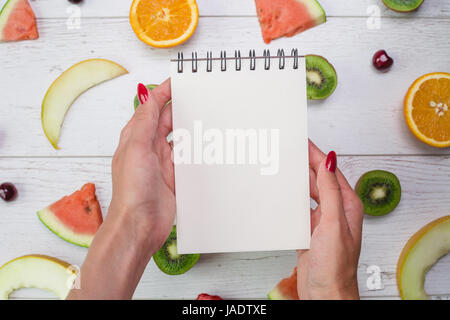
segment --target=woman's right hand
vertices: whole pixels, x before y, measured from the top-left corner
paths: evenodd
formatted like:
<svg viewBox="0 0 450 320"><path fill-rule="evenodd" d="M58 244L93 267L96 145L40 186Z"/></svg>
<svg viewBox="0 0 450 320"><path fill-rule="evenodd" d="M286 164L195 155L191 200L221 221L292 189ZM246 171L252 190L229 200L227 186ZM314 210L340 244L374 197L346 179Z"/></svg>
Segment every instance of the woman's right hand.
<svg viewBox="0 0 450 320"><path fill-rule="evenodd" d="M317 208L311 210L311 219L312 235L310 249L298 251L298 293L300 299L359 299L359 294L357 280L357 270L361 247L362 235L362 224L364 212L362 203L341 172L337 168L336 154L332 151L327 156L310 141L309 143L310 185L311 198L317 202Z"/></svg>

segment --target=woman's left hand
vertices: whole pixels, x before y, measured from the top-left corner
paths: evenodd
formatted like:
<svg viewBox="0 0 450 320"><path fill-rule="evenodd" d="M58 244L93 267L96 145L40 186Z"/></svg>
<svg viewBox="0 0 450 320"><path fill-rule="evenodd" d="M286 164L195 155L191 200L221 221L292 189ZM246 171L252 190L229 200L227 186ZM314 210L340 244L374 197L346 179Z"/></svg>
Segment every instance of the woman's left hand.
<svg viewBox="0 0 450 320"><path fill-rule="evenodd" d="M138 87L138 94L141 104L130 121L122 131L119 144L112 161L112 174L113 194L107 217L95 236L85 261L81 269L81 288L70 292L68 299L127 299L131 298L150 259L163 244L169 235L173 225L175 215L174 170L172 159L172 149L167 141L167 136L172 130L172 104L168 103L171 99L170 79L150 92L141 83Z"/></svg>

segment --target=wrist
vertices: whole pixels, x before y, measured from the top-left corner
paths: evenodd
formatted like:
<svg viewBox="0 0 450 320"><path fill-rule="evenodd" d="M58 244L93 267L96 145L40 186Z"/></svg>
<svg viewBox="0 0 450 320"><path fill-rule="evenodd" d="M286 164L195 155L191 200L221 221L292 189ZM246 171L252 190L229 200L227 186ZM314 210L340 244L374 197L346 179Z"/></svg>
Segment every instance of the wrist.
<svg viewBox="0 0 450 320"><path fill-rule="evenodd" d="M335 287L312 288L310 291L309 299L314 300L358 300L360 299L358 286L356 282L347 286Z"/></svg>
<svg viewBox="0 0 450 320"><path fill-rule="evenodd" d="M105 223L107 223L113 234L119 238L127 242L132 248L137 250L142 253L148 254L150 259L159 248L159 245L152 236L152 227L153 223L147 219L143 219L141 214L136 210L132 210L128 208L117 206L111 203Z"/></svg>

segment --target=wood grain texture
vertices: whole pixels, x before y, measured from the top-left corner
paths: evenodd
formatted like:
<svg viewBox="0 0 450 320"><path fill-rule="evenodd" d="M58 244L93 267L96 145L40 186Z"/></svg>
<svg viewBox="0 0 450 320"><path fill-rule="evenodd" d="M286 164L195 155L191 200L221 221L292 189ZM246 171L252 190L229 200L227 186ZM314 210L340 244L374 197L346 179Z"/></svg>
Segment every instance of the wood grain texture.
<svg viewBox="0 0 450 320"><path fill-rule="evenodd" d="M366 217L364 222L363 245L359 268L359 283L362 297L397 297L395 270L398 256L409 237L428 222L450 213L450 157L436 157L432 156L410 157L345 156L339 158L340 167L353 186L363 172L374 169L384 169L394 172L400 179L403 191L400 205L392 214L380 218ZM110 173L110 158L91 158L27 159L13 159L0 159L0 169L2 180L15 182L20 192L19 200L7 204L0 202L1 221L0 228L0 265L20 255L35 253L51 255L81 266L87 250L65 242L51 233L37 220L36 211L63 196L72 192L88 181L95 182L104 215L111 197ZM197 265L186 274L174 277L163 274L151 261L136 292L135 298L175 298L192 299L200 292L210 292L230 299L245 298L264 298L268 291L283 277L288 276L296 261L295 251L271 252L203 255ZM450 267L450 255L441 260L428 275L426 285L428 292L440 299L450 295L450 279L447 274ZM367 289L367 266L378 265L382 272L383 290L371 291ZM49 297L39 291L17 291L14 297Z"/></svg>
<svg viewBox="0 0 450 320"><path fill-rule="evenodd" d="M253 0L197 0L201 16L198 28L192 39L180 47L166 50L153 49L141 43L135 36L128 22L128 14L131 0L104 0L86 1L79 7L60 0L29 1L37 14L40 40L0 44L0 181L13 181L19 189L20 199L10 204L0 203L0 264L23 254L45 253L78 265L84 260L86 250L62 241L47 230L37 219L35 212L64 195L69 194L88 181L95 182L105 215L111 195L110 158L116 147L120 131L133 113L132 102L138 82L159 83L169 76L168 59L176 56L177 50L189 55L194 49L203 55L210 50L217 54L222 50L242 49L244 53L253 47L260 53L269 47L274 54L278 48L299 48L301 53L313 53L325 55L337 68L340 83L335 94L326 101L309 104L310 137L324 150L333 150L350 156L339 157L340 165L352 184L368 169L385 169L396 173L402 182L403 191L402 200L397 210L386 217L365 219L363 247L358 274L362 296L367 299L385 298L398 299L395 278L396 263L401 250L409 237L427 222L450 213L450 151L434 149L419 142L410 134L404 123L401 108L403 96L414 79L425 73L436 71L450 72L450 2L446 0L427 0L419 10L410 14L399 14L385 8L381 0L320 0L329 18L327 23L289 39L278 40L267 46L263 44ZM185 275L173 277L161 273L151 260L134 298L195 298L198 293L207 292L229 298L264 298L268 291L282 278L290 274L296 261L294 252L249 253L203 255L197 266ZM107 58L122 64L131 73L86 92L76 101L65 122L62 134L60 151L53 150L43 134L40 117L42 99L48 87L64 70L80 60L96 57ZM433 267L426 280L426 289L437 299L447 299L450 295L450 254ZM376 73L370 63L372 54L383 47L396 59L393 69L387 74ZM377 265L381 268L384 290L367 290L367 266ZM14 298L52 298L49 294L36 290L16 291ZM380 11L380 29L370 29L370 16L377 15L377 7ZM69 29L79 18L80 29Z"/></svg>
<svg viewBox="0 0 450 320"><path fill-rule="evenodd" d="M188 55L196 49L202 57L208 49L218 55L220 50L242 49L244 54L254 47L261 55L264 48L270 48L274 55L277 48L299 48L301 53L314 53L326 56L336 67L339 79L338 89L330 98L322 102L311 102L309 106L309 136L326 150L333 149L342 154L449 154L448 148L440 150L428 146L416 140L406 127L402 110L403 97L413 81L422 74L435 71L450 71L450 20L402 19L388 19L382 23L382 30L367 30L365 18L331 18L326 25L320 26L293 38L277 40L269 46L263 45L257 20L249 17L237 18L202 18L197 31L189 42L175 49L161 50L150 48L137 40L126 19L83 19L80 30L66 30L64 19L47 19L40 22L41 39L34 41L0 44L2 111L0 119L0 156L111 156L115 149L120 131L132 114L132 102L138 82L159 83L169 76L169 58L175 56L177 51L182 50ZM78 61L97 57L107 58L122 64L131 73L94 88L82 95L75 103L64 124L60 144L62 150L55 151L46 139L41 126L41 103L47 89L60 73ZM371 64L372 53L383 47L395 58L394 68L388 73L382 74L375 71Z"/></svg>
<svg viewBox="0 0 450 320"><path fill-rule="evenodd" d="M413 13L407 14L397 13L384 6L381 0L321 0L319 1L325 10L328 16L333 17L339 16L344 17L365 17L373 14L374 6L378 8L382 17L416 17L439 18L446 18L450 17L450 3L445 0L439 0L425 1L419 10ZM254 0L197 0L199 8L199 12L201 16L256 16L256 12ZM81 13L83 17L127 17L132 0L96 0L96 1L80 5ZM71 9L71 5L68 1L52 0L38 0L31 2L38 18L59 18L68 17L75 12ZM0 3L5 2L7 0L1 0Z"/></svg>

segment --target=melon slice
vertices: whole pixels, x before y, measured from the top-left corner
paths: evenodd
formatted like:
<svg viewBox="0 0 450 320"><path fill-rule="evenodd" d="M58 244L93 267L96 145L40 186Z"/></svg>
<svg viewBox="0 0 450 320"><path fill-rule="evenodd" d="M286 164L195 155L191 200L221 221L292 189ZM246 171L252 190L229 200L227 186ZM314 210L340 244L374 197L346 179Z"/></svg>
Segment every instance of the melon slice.
<svg viewBox="0 0 450 320"><path fill-rule="evenodd" d="M259 20L262 31L263 38L266 43L269 43L273 40L285 36L289 37L326 22L326 16L325 12L317 0L255 0Z"/></svg>
<svg viewBox="0 0 450 320"><path fill-rule="evenodd" d="M8 299L10 294L16 290L24 288L36 288L51 291L61 299L65 299L69 292L76 278L76 273L69 263L60 260L55 258L43 255L27 255L13 260L7 263L0 268L0 300Z"/></svg>
<svg viewBox="0 0 450 320"><path fill-rule="evenodd" d="M71 106L78 97L87 90L99 84L125 74L129 72L118 64L112 61L104 59L89 59L80 62L74 65L61 74L52 84L45 95L42 105L42 111L41 118L44 131L48 139L55 149L59 149L58 144L62 126L66 115Z"/></svg>
<svg viewBox="0 0 450 320"><path fill-rule="evenodd" d="M0 41L9 41L30 40L39 38L36 22L36 19L33 11L27 0L8 0L0 12Z"/></svg>
<svg viewBox="0 0 450 320"><path fill-rule="evenodd" d="M81 190L74 192L71 196L66 196L49 206L39 211L38 216L45 226L61 238L71 243L84 247L89 247L98 229L103 221L101 209L95 193L95 184L88 183L83 186Z"/></svg>
<svg viewBox="0 0 450 320"><path fill-rule="evenodd" d="M278 283L276 287L269 292L268 297L271 300L299 300L298 292L297 287L297 270L295 267L293 274L288 278L283 279Z"/></svg>
<svg viewBox="0 0 450 320"><path fill-rule="evenodd" d="M445 216L427 224L414 234L408 241L402 251L397 266L397 284L402 299L407 300L419 300L430 299L424 288L425 275L427 271L441 258L450 252L450 216Z"/></svg>

